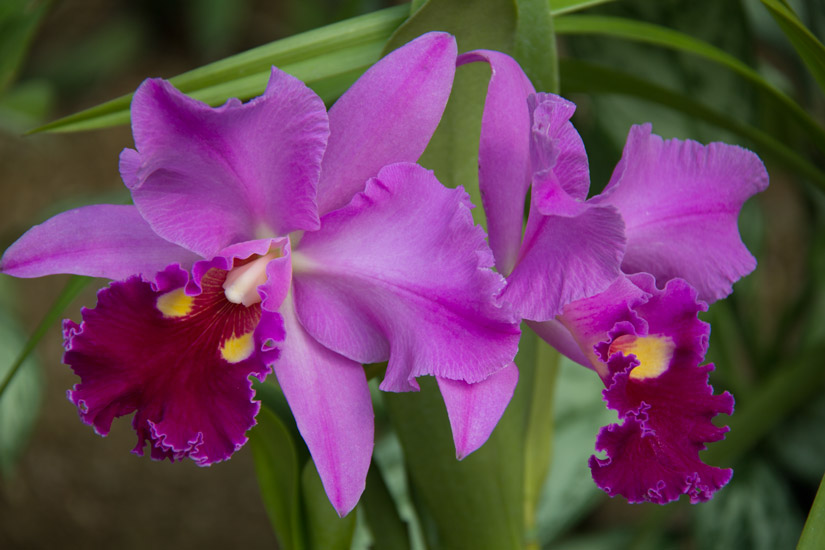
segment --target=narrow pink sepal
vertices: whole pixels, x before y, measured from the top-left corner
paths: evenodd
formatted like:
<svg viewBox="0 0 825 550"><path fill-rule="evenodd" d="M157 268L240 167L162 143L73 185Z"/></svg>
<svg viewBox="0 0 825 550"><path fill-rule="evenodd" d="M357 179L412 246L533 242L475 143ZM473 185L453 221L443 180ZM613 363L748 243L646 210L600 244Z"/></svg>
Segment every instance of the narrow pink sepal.
<svg viewBox="0 0 825 550"><path fill-rule="evenodd" d="M479 50L462 54L457 61L457 65L475 62L487 62L492 69L483 113L479 147L479 182L483 206L487 217L490 246L493 252L499 272L507 276L515 265L521 241L526 193L530 183L530 129L531 125L527 99L535 90L517 62L505 54L493 51Z"/></svg>
<svg viewBox="0 0 825 550"><path fill-rule="evenodd" d="M321 215L346 205L383 166L397 162L415 162L424 151L442 116L453 82L457 49L454 37L445 33L433 32L421 36L389 54L368 70L329 110L330 135L318 187L318 206Z"/></svg>
<svg viewBox="0 0 825 550"><path fill-rule="evenodd" d="M519 376L518 370L514 362L480 382L472 384L461 381L436 377L443 398L447 409L456 449L456 456L460 461L483 445L487 440L503 414L513 395Z"/></svg>

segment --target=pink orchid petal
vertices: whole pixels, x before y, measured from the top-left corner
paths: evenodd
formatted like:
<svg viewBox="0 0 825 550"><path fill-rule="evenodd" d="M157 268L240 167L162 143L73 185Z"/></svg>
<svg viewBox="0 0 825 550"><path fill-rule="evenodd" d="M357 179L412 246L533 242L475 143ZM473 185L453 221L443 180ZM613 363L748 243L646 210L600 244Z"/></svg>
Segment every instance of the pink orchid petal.
<svg viewBox="0 0 825 550"><path fill-rule="evenodd" d="M348 204L355 194L363 190L367 179L376 176L383 166L397 162L415 162L424 151L442 116L453 82L457 49L455 39L446 33L432 32L418 38L389 54L373 66L334 104L329 113L330 135L318 189L319 210L322 215Z"/></svg>
<svg viewBox="0 0 825 550"><path fill-rule="evenodd" d="M584 353L569 330L557 319L540 322L528 321L527 324L536 334L560 353L575 362L590 369L594 368L590 360Z"/></svg>
<svg viewBox="0 0 825 550"><path fill-rule="evenodd" d="M587 159L580 137L569 121L576 107L571 103L553 94L538 94L530 97L529 103L532 123L531 136L532 198L526 229L515 267L507 279L507 287L501 296L502 302L509 304L523 319L540 322L551 320L570 302L596 294L606 289L621 273L620 267L625 245L623 220L615 208L585 202L589 181Z"/></svg>
<svg viewBox="0 0 825 550"><path fill-rule="evenodd" d="M613 205L619 209L625 221L628 244L622 267L626 273L643 272L653 273L661 283L676 277L684 279L699 290L700 299L711 302L726 296L732 291L732 284L755 268L756 262L742 242L737 228L737 218L743 204L748 198L768 187L768 176L764 166L756 155L739 147L716 142L705 146L693 141L665 140L651 133L651 125L631 127L623 156L599 202Z"/></svg>
<svg viewBox="0 0 825 550"><path fill-rule="evenodd" d="M503 414L513 395L519 376L516 364L512 363L503 369L494 373L481 382L470 384L460 380L453 380L437 377L437 381L445 403L455 443L457 459L461 460L482 446L487 440Z"/></svg>
<svg viewBox="0 0 825 550"><path fill-rule="evenodd" d="M327 349L314 340L304 329L296 316L291 298L287 298L281 309L286 331L286 340L281 345L281 357L273 364L277 378L296 420L298 428L309 449L331 503L340 516L345 516L355 507L364 489L373 448L374 420L371 399L364 370L361 365Z"/></svg>
<svg viewBox="0 0 825 550"><path fill-rule="evenodd" d="M558 315L566 304L601 292L621 275L620 266L624 242L622 219L614 208L584 205L579 215L543 215L535 208L531 208L524 240L517 265L507 281L507 286L499 299L514 309L522 318L534 321L546 321Z"/></svg>
<svg viewBox="0 0 825 550"><path fill-rule="evenodd" d="M503 284L502 278L490 269L493 260L481 229L473 225L468 195L461 189L445 189L430 172L414 164L402 163L385 167L347 207L323 216L320 231L305 234L293 251L295 301L298 314L306 330L326 347L362 363L390 361L381 389L389 391L418 390L415 377L429 375L478 383L513 360L517 348L519 329L511 315L493 305L493 299Z"/></svg>
<svg viewBox="0 0 825 550"><path fill-rule="evenodd" d="M121 169L124 181L131 190L135 205L158 234L205 257L211 257L228 245L262 236L283 236L294 230L318 228L316 188L328 132L328 121L323 103L305 84L274 67L265 94L244 104L232 99L220 108L212 108L179 92L170 83L158 79L145 81L135 94L132 105L132 125L137 151L126 149L121 156Z"/></svg>
<svg viewBox="0 0 825 550"><path fill-rule="evenodd" d="M66 273L119 280L138 274L150 278L170 264L177 263L186 269L200 258L195 254L163 239L153 232L134 206L124 205L94 205L64 212L32 228L7 249L0 260L0 272L17 277L29 278L61 273Z"/></svg>
<svg viewBox="0 0 825 550"><path fill-rule="evenodd" d="M504 54L492 51L479 50L462 54L457 61L458 65L474 62L485 62L490 64L491 74L483 113L479 147L479 182L483 206L487 217L490 246L493 252L499 272L508 276L515 264L521 240L526 195L530 182L530 115L528 111L527 97L536 91L516 61Z"/></svg>

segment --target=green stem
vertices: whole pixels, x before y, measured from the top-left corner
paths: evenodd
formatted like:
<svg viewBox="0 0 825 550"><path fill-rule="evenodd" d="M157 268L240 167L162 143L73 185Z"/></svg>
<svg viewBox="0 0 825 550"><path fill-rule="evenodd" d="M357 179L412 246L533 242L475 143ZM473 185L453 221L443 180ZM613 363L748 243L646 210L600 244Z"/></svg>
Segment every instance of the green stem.
<svg viewBox="0 0 825 550"><path fill-rule="evenodd" d="M530 383L530 402L526 417L527 424L525 431L524 516L527 548L538 549L536 514L543 486L548 473L552 456L552 447L554 420L553 409L556 381L559 369L559 354L544 341L534 336L536 346L534 366ZM527 331L523 337L533 336L532 331ZM522 368L523 375L529 375L526 368Z"/></svg>

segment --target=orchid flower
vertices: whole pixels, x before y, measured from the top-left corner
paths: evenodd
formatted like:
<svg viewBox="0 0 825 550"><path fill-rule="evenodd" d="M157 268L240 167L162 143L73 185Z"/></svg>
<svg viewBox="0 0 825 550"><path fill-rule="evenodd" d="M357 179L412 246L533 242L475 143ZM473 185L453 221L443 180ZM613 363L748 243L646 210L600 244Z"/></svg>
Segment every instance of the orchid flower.
<svg viewBox="0 0 825 550"><path fill-rule="evenodd" d="M758 156L737 146L715 143L705 146L692 141L666 140L652 134L650 124L632 127L621 159L603 193L588 199L589 168L582 140L570 122L576 105L558 96L536 92L518 64L503 53L479 51L461 55L457 63L488 62L492 71L483 115L479 152L479 183L497 269L508 279L499 301L517 312L538 335L573 360L596 371L606 387L602 394L608 407L618 411L621 423L603 427L595 445L607 458L591 457L590 466L597 485L612 495L621 494L631 502L648 501L666 503L688 493L692 502L707 500L731 478L732 471L704 465L698 455L706 443L723 438L727 429L714 426L711 421L718 413L732 414L734 400L728 392L715 396L707 378L712 365L701 366L708 345L709 327L696 316L707 304L731 293L734 282L754 269L757 264L738 236L737 217L745 200L768 186L768 176ZM523 225L524 202L529 188L531 200L527 223Z"/></svg>
<svg viewBox="0 0 825 550"><path fill-rule="evenodd" d="M135 147L122 152L119 169L135 205L96 205L65 212L28 231L2 256L1 272L23 278L66 272L114 280L98 293L97 307L82 310L83 323L65 322L65 361L82 379L68 394L84 421L106 436L114 418L131 413L139 441L133 452L141 455L148 440L152 458L178 460L188 456L203 466L226 459L243 445L261 404L254 400L251 377L262 379L273 369L333 505L342 517L355 506L364 487L373 447L373 410L363 363L389 362L380 388L387 391L417 391L416 376L437 376L454 428L459 456L470 452L487 438L512 393L518 374L512 363L519 337L517 319L493 302L505 283L491 268L494 260L482 229L473 225L467 193L443 187L430 172L415 164L439 122L451 88L456 60L456 40L444 33L429 33L393 52L367 71L327 112L321 99L300 81L273 67L265 94L244 104L234 99L215 109L182 94L165 80L147 79L135 93L131 111ZM490 399L502 409L479 421L473 415Z"/></svg>

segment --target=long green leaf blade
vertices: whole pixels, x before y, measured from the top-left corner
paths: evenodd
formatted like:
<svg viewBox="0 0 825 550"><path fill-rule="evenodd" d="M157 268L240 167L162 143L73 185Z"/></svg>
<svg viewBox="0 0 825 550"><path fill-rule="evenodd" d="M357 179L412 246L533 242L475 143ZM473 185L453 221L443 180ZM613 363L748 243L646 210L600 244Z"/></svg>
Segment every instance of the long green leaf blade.
<svg viewBox="0 0 825 550"><path fill-rule="evenodd" d="M780 116L789 116L795 119L807 132L810 139L820 150L825 151L825 130L803 109L791 98L774 86L769 83L756 71L735 57L712 45L683 33L654 24L617 17L584 15L562 17L555 21L556 34L596 34L628 40L643 42L680 51L699 56L728 68L768 94L773 100Z"/></svg>
<svg viewBox="0 0 825 550"><path fill-rule="evenodd" d="M259 94L265 88L270 67L274 65L304 81L328 103L345 91L367 68L379 59L381 50L396 30L407 18L410 12L410 5L404 4L346 20L273 42L187 72L169 79L178 89L213 105L219 105L231 97L247 99ZM120 97L33 129L30 133L43 132L70 132L104 128L128 123L132 93ZM554 16L577 11L615 0L554 0L551 12Z"/></svg>
<svg viewBox="0 0 825 550"><path fill-rule="evenodd" d="M825 174L789 147L762 131L710 108L683 94L678 93L645 80L622 72L577 60L563 59L560 63L564 93L610 93L637 97L661 104L729 130L753 142L757 147L759 153L776 159L825 190Z"/></svg>
<svg viewBox="0 0 825 550"><path fill-rule="evenodd" d="M169 79L181 91L197 96L199 91L213 105L220 104L230 97L246 99L260 93L266 85L270 67L274 65L305 81L321 83L357 69L364 70L378 59L383 45L392 33L407 18L409 6L397 6L354 18L273 42L190 71ZM107 127L128 122L131 93L53 122L32 131L75 131Z"/></svg>
<svg viewBox="0 0 825 550"><path fill-rule="evenodd" d="M800 57L807 67L823 92L825 92L825 47L804 25L786 3L775 0L762 0L762 4L767 8Z"/></svg>
<svg viewBox="0 0 825 550"><path fill-rule="evenodd" d="M0 395L1 397L11 381L20 368L52 325L61 317L64 311L92 279L87 277L72 276L64 289L52 305L28 340L15 361L7 372L5 377L0 385Z"/></svg>
<svg viewBox="0 0 825 550"><path fill-rule="evenodd" d="M340 519L329 501L320 478L313 461L309 460L304 466L301 476L301 484L306 522L309 540L308 548L313 549L342 550L350 550L356 524L356 509Z"/></svg>
<svg viewBox="0 0 825 550"><path fill-rule="evenodd" d="M428 511L438 533L442 548L471 548L475 550L514 550L523 548L522 426L523 415L511 405L487 442L479 449L461 461L455 460L455 448L444 403L433 377L421 377L419 381L421 392L387 393L383 396L387 411L403 448L405 464L420 508Z"/></svg>
<svg viewBox="0 0 825 550"><path fill-rule="evenodd" d="M529 389L527 403L525 437L525 467L524 472L525 512L525 525L528 541L537 542L537 513L540 499L551 461L554 426L554 400L556 379L559 371L559 354L530 330L523 330L520 345L520 353L527 346L532 346L534 351L532 364L521 362L520 375L520 383L525 385Z"/></svg>
<svg viewBox="0 0 825 550"><path fill-rule="evenodd" d="M360 503L360 508L364 513L376 548L391 548L395 550L410 550L410 534L406 524L401 518L378 465L373 461L370 466L367 478L365 490Z"/></svg>
<svg viewBox="0 0 825 550"><path fill-rule="evenodd" d="M552 15L557 16L582 10L615 1L616 0L550 0Z"/></svg>
<svg viewBox="0 0 825 550"><path fill-rule="evenodd" d="M540 90L557 93L559 84L558 63L553 18L547 0L516 0L517 12L514 55L536 88Z"/></svg>
<svg viewBox="0 0 825 550"><path fill-rule="evenodd" d="M303 526L300 514L301 509L298 460L295 444L288 430L276 415L263 406L257 415L257 425L248 433L262 498L266 510L281 548L288 550L303 550L306 546L303 536Z"/></svg>
<svg viewBox="0 0 825 550"><path fill-rule="evenodd" d="M825 548L825 476L824 476L819 488L798 544L797 550L816 550Z"/></svg>

